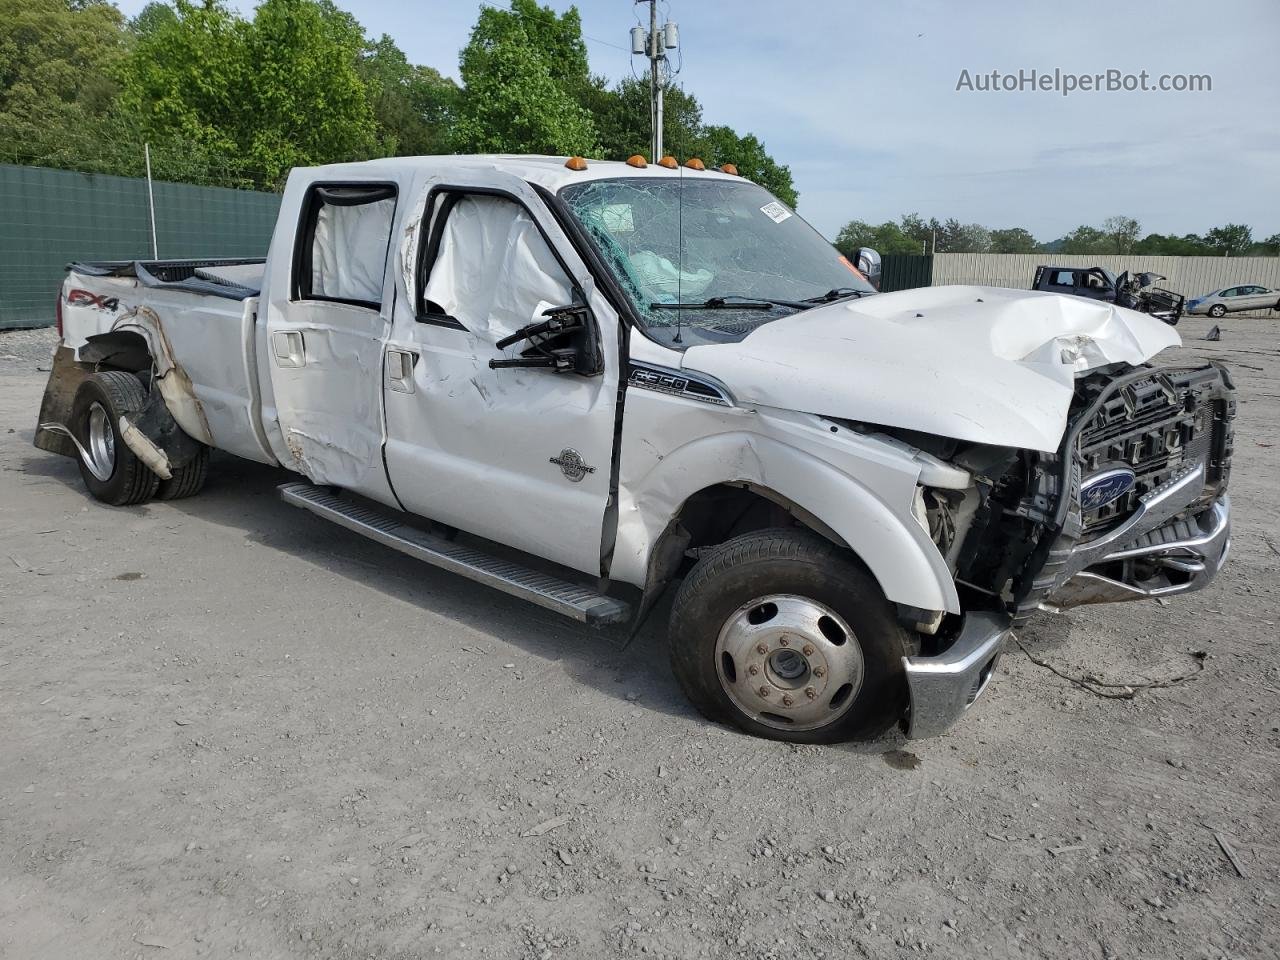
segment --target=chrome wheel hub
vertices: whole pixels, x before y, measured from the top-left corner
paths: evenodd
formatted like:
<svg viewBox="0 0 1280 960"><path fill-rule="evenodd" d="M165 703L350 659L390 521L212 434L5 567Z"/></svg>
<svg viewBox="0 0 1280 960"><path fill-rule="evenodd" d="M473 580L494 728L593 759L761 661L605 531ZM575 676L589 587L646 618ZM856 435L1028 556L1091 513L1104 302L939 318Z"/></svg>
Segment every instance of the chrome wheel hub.
<svg viewBox="0 0 1280 960"><path fill-rule="evenodd" d="M715 652L717 674L724 691L738 708L762 724L782 730L812 730L838 721L856 700L863 681L865 667L860 645L845 620L823 603L795 595L771 595L752 600L732 613L718 635Z"/></svg>
<svg viewBox="0 0 1280 960"><path fill-rule="evenodd" d="M94 477L103 482L109 480L115 470L115 440L114 431L109 414L101 404L95 401L89 408L86 443L82 450L82 456L87 467Z"/></svg>

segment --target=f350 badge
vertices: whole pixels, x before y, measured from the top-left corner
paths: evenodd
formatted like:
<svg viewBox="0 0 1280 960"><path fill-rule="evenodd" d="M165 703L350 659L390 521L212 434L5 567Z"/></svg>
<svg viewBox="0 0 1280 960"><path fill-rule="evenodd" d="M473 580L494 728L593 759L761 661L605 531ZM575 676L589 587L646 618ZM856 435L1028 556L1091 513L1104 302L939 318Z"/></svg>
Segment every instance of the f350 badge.
<svg viewBox="0 0 1280 960"><path fill-rule="evenodd" d="M596 468L586 464L579 452L571 448L564 448L558 456L550 458L549 462L560 467L564 476L573 482L580 482L589 474L594 473Z"/></svg>

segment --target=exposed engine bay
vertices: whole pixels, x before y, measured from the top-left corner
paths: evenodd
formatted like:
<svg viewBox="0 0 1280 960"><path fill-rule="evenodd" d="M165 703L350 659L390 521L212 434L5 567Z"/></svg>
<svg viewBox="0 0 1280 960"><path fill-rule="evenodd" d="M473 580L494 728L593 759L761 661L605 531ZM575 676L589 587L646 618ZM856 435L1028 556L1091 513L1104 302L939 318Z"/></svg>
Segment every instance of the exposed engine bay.
<svg viewBox="0 0 1280 960"><path fill-rule="evenodd" d="M1224 509L1218 508L1230 474L1235 393L1224 367L1208 364L1196 367L1100 369L1078 379L1069 424L1060 450L1053 454L955 442L899 433L900 437L971 472L977 483L966 491L925 489L923 500L931 534L972 606L1003 609L1019 624L1038 608L1059 609L1086 603L1149 598L1201 587L1222 562L1228 538Z"/></svg>

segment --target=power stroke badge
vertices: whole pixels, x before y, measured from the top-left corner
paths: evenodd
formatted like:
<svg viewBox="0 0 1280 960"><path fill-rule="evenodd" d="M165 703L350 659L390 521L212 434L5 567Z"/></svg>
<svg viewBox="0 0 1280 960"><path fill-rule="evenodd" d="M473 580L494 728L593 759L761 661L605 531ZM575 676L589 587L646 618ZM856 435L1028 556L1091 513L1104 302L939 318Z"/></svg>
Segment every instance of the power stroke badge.
<svg viewBox="0 0 1280 960"><path fill-rule="evenodd" d="M579 452L571 448L564 448L557 457L550 458L549 462L558 466L566 478L573 482L580 482L589 474L594 473L596 468L586 464Z"/></svg>

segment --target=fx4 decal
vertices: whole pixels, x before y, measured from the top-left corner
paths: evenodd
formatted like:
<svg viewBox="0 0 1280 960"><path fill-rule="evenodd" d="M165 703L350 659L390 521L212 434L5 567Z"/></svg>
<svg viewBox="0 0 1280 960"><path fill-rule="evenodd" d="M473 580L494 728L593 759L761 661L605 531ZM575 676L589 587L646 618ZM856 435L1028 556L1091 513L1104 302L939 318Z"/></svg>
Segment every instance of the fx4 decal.
<svg viewBox="0 0 1280 960"><path fill-rule="evenodd" d="M95 294L86 290L77 288L69 291L66 298L67 304L71 306L86 306L113 312L119 309L119 298Z"/></svg>

